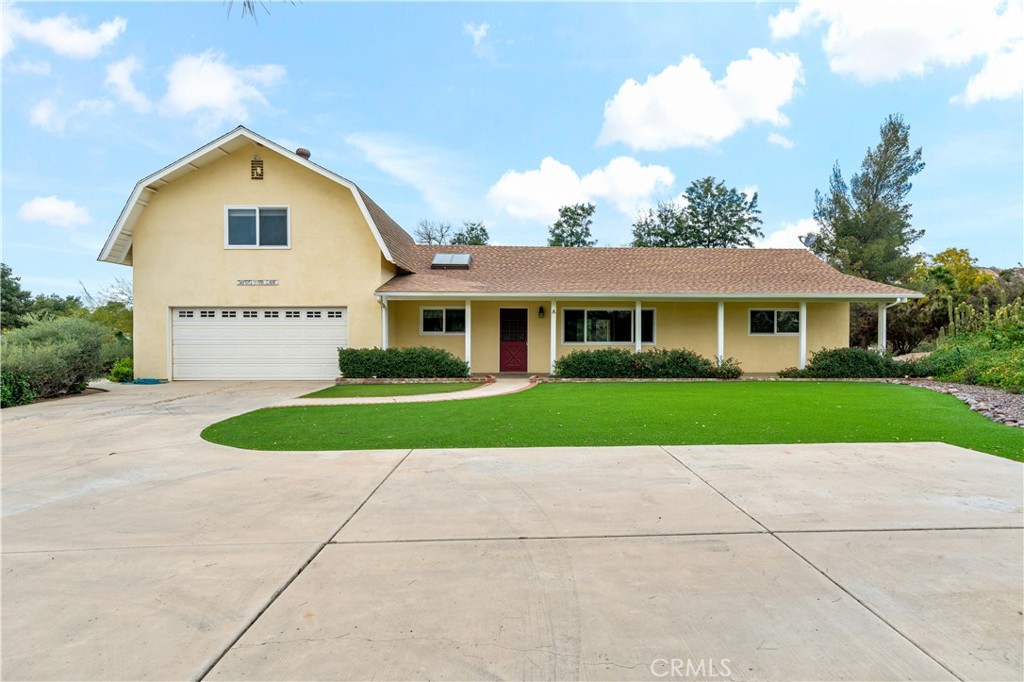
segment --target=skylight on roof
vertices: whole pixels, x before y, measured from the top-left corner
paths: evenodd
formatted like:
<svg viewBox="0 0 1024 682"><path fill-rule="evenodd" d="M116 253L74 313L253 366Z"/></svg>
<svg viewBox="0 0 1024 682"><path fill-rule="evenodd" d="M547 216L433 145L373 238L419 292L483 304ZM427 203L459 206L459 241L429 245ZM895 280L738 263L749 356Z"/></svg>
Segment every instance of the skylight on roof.
<svg viewBox="0 0 1024 682"><path fill-rule="evenodd" d="M433 258L431 265L431 269L469 269L471 262L471 254L466 253L462 254L444 253L437 253Z"/></svg>

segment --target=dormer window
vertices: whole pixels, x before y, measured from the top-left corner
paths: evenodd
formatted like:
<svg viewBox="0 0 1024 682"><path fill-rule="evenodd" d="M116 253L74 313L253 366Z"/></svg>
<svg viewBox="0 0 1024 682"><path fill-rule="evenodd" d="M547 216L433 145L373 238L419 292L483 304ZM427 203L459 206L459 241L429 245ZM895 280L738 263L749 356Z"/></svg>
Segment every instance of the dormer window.
<svg viewBox="0 0 1024 682"><path fill-rule="evenodd" d="M290 248L290 230L289 211L287 207L227 207L225 221L225 247L230 248Z"/></svg>

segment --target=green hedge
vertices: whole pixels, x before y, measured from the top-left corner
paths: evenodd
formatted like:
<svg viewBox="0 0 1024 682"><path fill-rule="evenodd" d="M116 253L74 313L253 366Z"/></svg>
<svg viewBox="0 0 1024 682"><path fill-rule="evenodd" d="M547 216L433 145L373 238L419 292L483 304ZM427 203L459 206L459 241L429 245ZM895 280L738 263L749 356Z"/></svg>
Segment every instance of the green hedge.
<svg viewBox="0 0 1024 682"><path fill-rule="evenodd" d="M102 325L80 318L59 318L3 333L0 360L5 370L23 378L37 397L50 397L84 390L90 380L103 377L109 368L105 365L104 346L113 342L113 332Z"/></svg>
<svg viewBox="0 0 1024 682"><path fill-rule="evenodd" d="M734 379L743 374L737 362L731 358L725 360L721 366L687 349L653 349L638 353L622 348L606 348L591 350L575 350L555 361L555 376L561 378L701 378Z"/></svg>
<svg viewBox="0 0 1024 682"><path fill-rule="evenodd" d="M804 369L790 368L779 371L779 376L787 378L888 378L924 376L918 363L899 361L864 348L863 347L825 349L813 354Z"/></svg>
<svg viewBox="0 0 1024 682"><path fill-rule="evenodd" d="M469 365L446 350L424 347L410 347L412 348L365 349L353 348L339 349L339 367L342 377L349 378L450 378L465 377L469 375Z"/></svg>

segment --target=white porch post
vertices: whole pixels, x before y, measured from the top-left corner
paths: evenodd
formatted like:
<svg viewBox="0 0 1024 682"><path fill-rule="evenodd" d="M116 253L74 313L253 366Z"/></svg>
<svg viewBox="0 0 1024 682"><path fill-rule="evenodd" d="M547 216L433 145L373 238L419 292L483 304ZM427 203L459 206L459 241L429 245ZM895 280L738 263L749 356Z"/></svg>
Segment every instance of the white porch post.
<svg viewBox="0 0 1024 682"><path fill-rule="evenodd" d="M878 330L877 335L878 339L878 353L884 355L886 351L887 343L887 305L883 302L878 302Z"/></svg>
<svg viewBox="0 0 1024 682"><path fill-rule="evenodd" d="M556 300L551 300L550 305L550 373L554 375L557 347L557 315Z"/></svg>
<svg viewBox="0 0 1024 682"><path fill-rule="evenodd" d="M717 362L720 366L724 361L724 301L719 301L717 304Z"/></svg>
<svg viewBox="0 0 1024 682"><path fill-rule="evenodd" d="M472 337L471 330L472 326L471 313L471 301L467 299L465 302L465 361L470 367L470 372L472 372L471 347L471 341Z"/></svg>
<svg viewBox="0 0 1024 682"><path fill-rule="evenodd" d="M634 319L634 330L635 350L636 354L641 352L641 315L642 305L640 300L635 300Z"/></svg>
<svg viewBox="0 0 1024 682"><path fill-rule="evenodd" d="M806 301L801 301L799 311L799 361L798 365L799 369L804 369L806 365L807 355L807 306Z"/></svg>
<svg viewBox="0 0 1024 682"><path fill-rule="evenodd" d="M381 308L381 348L385 350L389 348L389 312L387 299L383 296L378 298Z"/></svg>

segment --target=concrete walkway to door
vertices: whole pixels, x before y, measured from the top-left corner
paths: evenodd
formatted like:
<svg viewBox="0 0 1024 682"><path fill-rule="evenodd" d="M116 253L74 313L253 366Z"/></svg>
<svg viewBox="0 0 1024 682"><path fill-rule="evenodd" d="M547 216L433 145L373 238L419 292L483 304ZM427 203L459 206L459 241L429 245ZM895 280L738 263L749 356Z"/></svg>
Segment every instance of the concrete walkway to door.
<svg viewBox="0 0 1024 682"><path fill-rule="evenodd" d="M476 388L452 392L394 396L335 398L296 398L275 403L269 407L302 407L332 405L378 404L434 402L492 397L517 392L531 388L536 383L527 377L511 377L507 378L496 378L494 382L485 383Z"/></svg>

